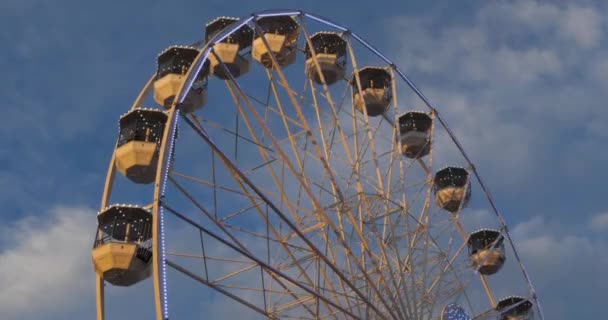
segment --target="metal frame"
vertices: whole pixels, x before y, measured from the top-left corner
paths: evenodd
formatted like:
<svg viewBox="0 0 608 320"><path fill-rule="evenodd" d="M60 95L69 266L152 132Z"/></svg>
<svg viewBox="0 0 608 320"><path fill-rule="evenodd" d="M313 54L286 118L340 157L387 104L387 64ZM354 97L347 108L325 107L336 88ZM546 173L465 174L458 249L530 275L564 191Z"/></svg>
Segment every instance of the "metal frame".
<svg viewBox="0 0 608 320"><path fill-rule="evenodd" d="M168 112L168 118L160 151L152 204L153 216L153 275L156 315L159 320L169 319L167 296L166 269L169 266L214 289L238 301L237 297L202 278L198 278L167 258L164 235L164 208L201 231L201 242L203 233L217 239L221 238L166 205L163 201L168 181L180 187L169 175L178 119L181 117L214 151L213 161L217 154L224 165L231 168L236 178L242 181L241 189L253 202L255 197L263 199L264 203L300 238L305 242L315 255L318 263L324 263L331 268L337 252L316 247L312 242L307 242L304 230L290 222L289 215L295 214L292 207L287 214L281 210L260 190L252 183L247 181L246 175L230 160L205 132L196 117L181 115L178 107L183 101L194 81L210 54L215 54L212 47L244 25L250 25L254 30L259 28L255 22L258 17L295 16L300 17L301 27L309 46L310 39L303 22L305 18L318 22L343 32L347 42L347 56L351 56L352 69L357 70L355 56L351 44L352 39L366 48L389 65L394 80L394 73L409 86L430 110L432 115L446 131L462 155L481 188L499 222L510 244L523 275L529 285L530 295L534 302L541 319L544 319L541 306L529 276L520 258L505 222L482 179L460 143L430 101L395 64L366 41L348 28L342 26L320 16L298 10L284 11L264 11L245 16L216 35L203 46L187 73L177 96ZM294 279L257 258L233 237L232 243L225 243L255 262L255 267L259 267L264 278L264 270L298 302L297 294L288 286L295 286L307 292L317 301L316 310L306 309L313 315L319 316L319 306L322 305L329 310L339 311L349 315L353 318L368 318L373 314L381 318L387 316L393 319L406 318L406 315L418 315L419 306L405 305L402 300L389 295L387 301L385 295L375 285L368 289L375 292L375 298L383 310L375 309L374 301L367 301L365 310L351 303L355 300L338 296L336 290L330 288L334 295L333 301L318 293L320 288L310 289L298 283L303 280ZM370 247L377 246L382 257L388 257L382 244L369 244L361 231L357 229L355 215L359 213L359 221L362 221L361 210L351 213L348 209L344 212L338 211L339 219L350 219L361 243L361 257L350 254L351 267L359 270L369 283L374 283L366 266L370 263L376 268L382 268L376 263L377 256L370 251ZM401 277L397 279L390 263L382 262L383 266L387 267L387 279L382 272L376 280L378 285L382 283L390 283L397 288L406 285L407 280L401 276L408 267L409 254L405 263L399 262L398 267ZM237 104L242 100L246 106L238 106L242 110L253 110L244 93L232 76L229 70L225 68L230 78L226 83ZM114 165L115 153L112 154L101 201L101 209L106 207L110 198L116 169ZM383 182L373 142L373 129L369 125L367 112L363 112L364 123L370 150L376 169L375 173L379 182ZM96 292L97 320L104 320L104 281L96 275ZM365 302L368 295L363 293L336 268L332 271L342 279L343 290L347 289ZM346 241L338 228L324 212L318 223L318 227L333 231L338 240ZM313 142L313 153L320 159L329 159L327 141ZM337 202L346 200L327 165L323 164L324 169L332 181L331 188ZM138 107L149 92L155 79L154 74L146 84L130 109ZM288 93L290 102L296 109L299 120L307 131L311 129L299 108L297 100L292 93ZM279 67L275 57L271 53L271 58L280 82L285 88L289 88L287 80ZM428 220L429 188L424 206L419 217L413 218L419 221ZM496 305L484 276L480 274L481 279L492 306ZM428 165L422 160L417 161L430 178L432 174L428 168L432 162L432 148ZM303 171L302 159L296 159L296 163L289 169L295 173ZM315 58L315 66L323 82L322 86L325 93L329 92L318 63ZM266 310L250 305L251 309L270 318L275 316ZM336 119L336 108L330 94L326 94L326 98ZM424 250L430 250L435 239L425 238ZM466 244L466 234L456 219L456 225ZM293 162L285 155L279 155L287 165ZM363 188L358 177L356 190L363 193ZM199 205L202 212L212 219L212 214ZM302 186L307 186L308 182L304 176L300 182ZM393 99L397 99L395 84L393 80ZM391 187L390 183L386 186L380 186L382 193L389 192L383 189ZM294 121L283 116L286 127L289 131L288 121ZM321 271L318 277L328 277L326 271ZM403 161L400 157L401 176L404 171ZM386 121L395 127L393 121L384 115ZM361 85L357 75L356 83L361 93ZM352 165L357 166L358 160L349 159ZM369 209L370 203L364 198L363 204ZM345 137L341 136L341 143L346 147ZM266 132L265 136L272 140L271 132ZM329 313L328 317L337 319L337 315ZM193 44L197 46L203 45L204 40ZM359 310L357 315L347 310ZM269 214L257 210L261 216ZM267 224L267 235L272 232ZM356 129L357 123L354 119L352 124ZM279 99L274 86L275 98ZM317 56L311 46L313 57ZM311 279L307 279L311 283L318 283ZM266 304L266 293L264 293L264 304ZM262 37L267 47L269 43ZM304 192L312 192L304 187ZM417 241L414 237L413 249ZM396 100L393 106L396 113ZM275 161L268 157L267 162ZM273 289L264 287L264 291ZM240 301L246 306L247 301ZM403 295L409 294L405 289ZM274 84L274 80L270 79L270 83ZM311 82L311 90L315 90ZM323 129L321 121L318 125ZM254 191L251 195L248 190ZM260 146L264 145L256 141ZM441 279L437 278L434 283Z"/></svg>

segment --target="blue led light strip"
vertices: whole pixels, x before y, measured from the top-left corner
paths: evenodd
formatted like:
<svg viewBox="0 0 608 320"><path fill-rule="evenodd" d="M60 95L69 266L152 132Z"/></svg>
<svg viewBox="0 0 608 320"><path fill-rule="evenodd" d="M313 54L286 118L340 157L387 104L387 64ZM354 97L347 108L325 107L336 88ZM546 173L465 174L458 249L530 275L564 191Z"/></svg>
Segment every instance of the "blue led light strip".
<svg viewBox="0 0 608 320"><path fill-rule="evenodd" d="M160 256L161 262L160 266L161 288L161 297L162 313L163 319L169 319L167 291L166 256L165 238L164 227L164 213L163 206L159 206L159 230L160 252ZM177 122L179 117L180 110L176 109L173 113L173 118L171 123L172 127L170 131L169 139L169 147L167 156L163 170L163 177L161 181L161 186L160 199L164 198L165 194L169 170L173 156L173 154L176 137Z"/></svg>

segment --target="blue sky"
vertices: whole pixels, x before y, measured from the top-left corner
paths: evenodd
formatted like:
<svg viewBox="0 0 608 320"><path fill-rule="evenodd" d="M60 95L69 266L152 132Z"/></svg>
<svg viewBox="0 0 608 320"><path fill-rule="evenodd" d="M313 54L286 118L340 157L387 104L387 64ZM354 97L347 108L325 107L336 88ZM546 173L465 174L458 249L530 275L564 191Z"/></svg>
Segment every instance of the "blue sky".
<svg viewBox="0 0 608 320"><path fill-rule="evenodd" d="M0 6L0 39L5 47L0 65L4 76L0 90L4 123L0 128L0 201L3 205L0 232L0 317L4 319L87 319L94 313L93 275L89 255L95 224L93 217L97 209L110 153L116 138L118 116L125 112L154 69L154 60L159 50L173 44L188 44L201 37L203 24L219 15L239 16L267 8L299 8L322 15L349 27L370 41L403 69L434 102L470 154L507 219L544 304L547 319L589 318L604 311L602 298L608 288L608 278L602 273L608 266L608 211L605 206L605 165L608 161L608 113L604 106L608 96L607 6L599 1L519 1L492 3L485 1L438 1L430 5L422 1L374 1L355 3L348 1L260 1L239 3L224 1L133 1L116 7L104 2L63 1L59 2L5 0ZM43 278L41 266L51 275Z"/></svg>

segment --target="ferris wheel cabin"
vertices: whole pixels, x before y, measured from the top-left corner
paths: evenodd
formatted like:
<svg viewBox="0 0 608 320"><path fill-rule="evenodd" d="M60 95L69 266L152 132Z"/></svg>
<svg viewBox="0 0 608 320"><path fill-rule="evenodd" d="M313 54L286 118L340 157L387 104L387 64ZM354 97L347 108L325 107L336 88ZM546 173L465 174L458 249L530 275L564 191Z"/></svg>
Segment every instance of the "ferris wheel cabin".
<svg viewBox="0 0 608 320"><path fill-rule="evenodd" d="M149 211L137 206L123 205L112 205L97 215L98 223L97 235L92 253L94 268L97 274L110 283L117 286L129 286L145 279L150 275L150 267L152 259L151 243L152 233L152 216Z"/></svg>
<svg viewBox="0 0 608 320"><path fill-rule="evenodd" d="M482 229L470 234L467 243L470 259L474 268L484 275L491 275L497 273L502 267L506 259L504 243L504 238L498 230Z"/></svg>
<svg viewBox="0 0 608 320"><path fill-rule="evenodd" d="M435 200L438 206L449 212L454 213L465 207L469 201L471 193L469 179L468 180L469 174L466 169L458 167L446 167L435 174L434 182Z"/></svg>
<svg viewBox="0 0 608 320"><path fill-rule="evenodd" d="M523 297L517 296L512 296L501 299L496 306L496 311L500 313L499 320L534 320L533 310L532 309L533 305L531 301Z"/></svg>
<svg viewBox="0 0 608 320"><path fill-rule="evenodd" d="M344 78L346 65L346 42L341 36L333 32L317 32L310 37L311 48L307 42L305 53L306 59L306 65L305 69L306 75L318 84L324 84L317 70L317 65L314 60L313 51L326 84L330 85Z"/></svg>
<svg viewBox="0 0 608 320"><path fill-rule="evenodd" d="M429 154L431 145L431 132L432 120L428 113L413 111L400 115L398 120L399 130L399 134L398 139L401 144L401 150L402 154L411 159L419 159Z"/></svg>
<svg viewBox="0 0 608 320"><path fill-rule="evenodd" d="M354 74L351 80L351 86L354 92L353 101L354 107L362 113L366 110L368 116L377 116L383 114L387 109L392 99L392 77L384 68L376 67L365 67ZM359 83L361 88L361 92L359 92Z"/></svg>
<svg viewBox="0 0 608 320"><path fill-rule="evenodd" d="M227 68L232 76L236 78L249 71L250 61L249 57L246 58L242 52L251 46L253 39L253 30L249 27L245 25L240 28L218 43L213 46L213 49L219 58L219 61L214 54L209 54L210 68L212 73L219 78L225 80L229 80L230 76L226 72L225 68ZM205 38L208 43L217 34L233 23L238 21L238 18L224 17L219 17L207 24L205 30ZM220 63L220 59L224 66Z"/></svg>
<svg viewBox="0 0 608 320"><path fill-rule="evenodd" d="M185 79L186 74L199 53L197 49L192 47L172 46L161 52L157 59L157 67L156 80L154 83L154 98L157 103L167 108L171 106L180 87ZM205 61L204 67L198 75L193 83L180 107L183 112L190 113L199 109L206 103L207 97L207 77L209 70L208 61Z"/></svg>
<svg viewBox="0 0 608 320"><path fill-rule="evenodd" d="M297 50L297 42L299 34L299 27L297 23L293 18L286 16L275 16L271 17L265 17L259 18L256 22L263 34L256 34L255 38L253 42L252 55L254 59L262 64L266 68L271 69L273 65L271 53L274 55L280 67L284 67L295 62ZM269 45L267 47L264 38Z"/></svg>
<svg viewBox="0 0 608 320"><path fill-rule="evenodd" d="M163 112L159 110L138 108L131 111L120 118L119 123L120 130L115 155L116 157L115 164L118 171L132 181L141 184L148 184L154 182L156 175L156 171L158 159L158 149L163 137L164 127L167 120L167 115Z"/></svg>

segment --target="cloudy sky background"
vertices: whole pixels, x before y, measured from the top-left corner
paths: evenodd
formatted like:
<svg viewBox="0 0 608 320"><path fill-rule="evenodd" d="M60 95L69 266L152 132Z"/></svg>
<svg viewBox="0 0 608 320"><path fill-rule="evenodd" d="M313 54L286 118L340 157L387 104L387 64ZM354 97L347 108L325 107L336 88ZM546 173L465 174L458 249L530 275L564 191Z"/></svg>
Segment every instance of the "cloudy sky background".
<svg viewBox="0 0 608 320"><path fill-rule="evenodd" d="M218 15L238 16L266 8L299 8L325 16L351 28L371 42L409 74L440 111L463 144L489 186L516 239L518 247L536 285L548 319L589 319L603 313L604 297L608 289L608 236L604 164L608 163L608 112L604 106L608 98L608 26L606 4L599 1L520 1L500 2L474 1L443 1L430 5L420 1L374 1L355 3L348 1L243 1L237 6L229 1L134 1L115 7L105 2L4 0L0 6L0 39L4 47L0 64L3 76L0 92L3 102L0 135L0 203L4 204L0 220L0 313L1 319L93 319L94 309L94 280L90 257L97 208L112 147L116 138L116 120L128 107L154 69L154 59L161 49L173 44L188 44L201 37L203 24ZM209 306L216 316L225 312L224 306Z"/></svg>

